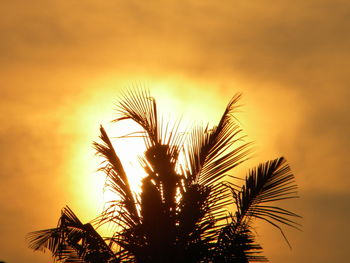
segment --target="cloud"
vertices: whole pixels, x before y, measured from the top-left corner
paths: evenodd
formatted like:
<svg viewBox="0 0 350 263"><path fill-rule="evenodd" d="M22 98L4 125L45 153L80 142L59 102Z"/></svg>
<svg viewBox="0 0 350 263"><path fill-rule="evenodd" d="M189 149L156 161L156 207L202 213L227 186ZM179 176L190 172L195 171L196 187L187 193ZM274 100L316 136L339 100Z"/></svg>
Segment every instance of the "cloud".
<svg viewBox="0 0 350 263"><path fill-rule="evenodd" d="M260 225L257 230L261 234L260 239L266 254L272 262L319 262L342 261L347 257L346 250L348 234L350 234L347 226L350 215L349 211L345 208L350 200L349 193L330 194L325 191L306 191L301 194L301 198L298 202L297 211L303 216L301 231L286 231L286 234L292 246L292 250L288 250L288 248L279 232L266 225Z"/></svg>
<svg viewBox="0 0 350 263"><path fill-rule="evenodd" d="M204 108L221 113L221 108L236 91L243 92L244 128L251 139L257 141L262 159L285 155L291 164L302 194L302 202L295 208L305 214L305 235L297 236L296 250L287 255L295 262L308 262L309 252L326 251L323 247L330 247L339 261L345 256L338 250L345 242L341 229L349 216L343 208L348 197L350 180L346 168L349 152L349 125L348 100L350 96L348 71L350 58L348 29L350 24L348 1L283 1L185 1L104 1L64 2L38 0L29 2L18 0L4 3L0 11L0 33L3 40L0 44L0 81L1 95L0 102L2 174L1 179L1 208L7 212L1 215L1 233L10 239L12 229L22 224L22 219L27 222L6 247L8 257L0 260L19 261L13 247L25 233L35 227L55 222L60 207L66 199L61 197L62 183L61 173L67 173L67 156L72 157L72 148L91 143L92 124L96 122L92 112L112 104L110 96L117 93L123 80L150 79L150 86L161 79L178 105L195 108L200 114L199 103L205 101ZM324 229L324 243L317 229L318 224ZM272 262L287 261L280 253ZM40 210L47 211L45 218L39 216ZM166 95L158 86L155 93ZM45 190L35 181L45 183ZM332 230L340 239L334 240ZM57 180L48 180L48 174ZM4 224L12 227L5 230ZM27 259L32 254L28 249ZM26 200L30 194L32 201ZM6 204L11 200L12 206Z"/></svg>

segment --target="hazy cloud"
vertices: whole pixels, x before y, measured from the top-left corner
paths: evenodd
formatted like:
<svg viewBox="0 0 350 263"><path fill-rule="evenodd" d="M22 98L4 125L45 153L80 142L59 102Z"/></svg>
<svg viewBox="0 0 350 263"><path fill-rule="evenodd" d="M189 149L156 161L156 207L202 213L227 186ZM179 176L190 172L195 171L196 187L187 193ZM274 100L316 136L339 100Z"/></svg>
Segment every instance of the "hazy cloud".
<svg viewBox="0 0 350 263"><path fill-rule="evenodd" d="M205 94L210 94L213 103L212 110L221 112L221 108L236 91L244 92L244 122L247 133L263 148L258 151L264 155L259 160L282 154L289 160L296 175L302 198L296 209L304 215L304 234L294 233L295 249L291 253L284 247L272 256L272 262L344 261L343 247L348 235L342 231L350 216L344 208L349 197L348 186L350 182L346 168L348 162L350 121L348 106L349 92L350 42L350 5L348 1L313 0L309 1L210 1L127 1L29 1L16 0L3 3L0 12L0 89L1 151L2 161L0 193L2 214L0 218L1 248L1 259L10 262L27 260L32 257L35 262L44 262L45 258L26 249L22 238L26 232L43 227L54 226L63 202L78 204L81 200L70 201L72 194L62 190L66 185L73 171L84 171L67 167L76 161L73 155L82 144L87 152L91 150L90 141L97 138L98 121L93 111L114 106L110 96L118 93L121 83L146 80L150 82L171 83L164 94L170 94L184 105L197 107L201 101L211 103ZM273 251L273 241L268 239L266 256ZM23 260L17 254L19 242L23 251Z"/></svg>

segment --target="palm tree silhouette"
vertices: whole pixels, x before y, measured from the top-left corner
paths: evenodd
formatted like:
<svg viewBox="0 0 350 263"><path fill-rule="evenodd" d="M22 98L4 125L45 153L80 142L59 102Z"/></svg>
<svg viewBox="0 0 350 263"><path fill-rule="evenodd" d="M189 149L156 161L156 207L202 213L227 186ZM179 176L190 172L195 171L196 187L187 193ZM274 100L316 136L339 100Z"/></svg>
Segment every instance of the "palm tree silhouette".
<svg viewBox="0 0 350 263"><path fill-rule="evenodd" d="M295 219L300 216L273 204L278 201L296 198L296 186L293 175L288 165L283 157L268 161L248 171L243 187L231 182L235 179L227 173L250 157L250 143L242 143L241 129L233 115L241 95L235 95L229 103L218 125L212 128L199 126L187 133L179 133L179 123L172 125L162 122L159 116L155 99L146 90L128 90L122 97L119 107L119 117L116 122L129 119L141 126L142 130L137 136L143 136L146 147L144 155L138 158L147 175L142 180L141 193L136 193L131 190L127 175L104 128L100 127L100 142L93 143L97 153L104 158L102 169L108 178L106 183L120 198L110 203L101 215L90 223L83 224L68 206L64 208L56 228L32 232L27 235L30 248L34 250L50 250L55 260L66 262L143 262L236 262L267 261L266 257L261 255L262 247L256 243L252 227L254 219L264 220L280 230L284 238L282 226L299 227ZM92 225L99 226L105 223L114 224L117 229L110 238L101 238Z"/></svg>

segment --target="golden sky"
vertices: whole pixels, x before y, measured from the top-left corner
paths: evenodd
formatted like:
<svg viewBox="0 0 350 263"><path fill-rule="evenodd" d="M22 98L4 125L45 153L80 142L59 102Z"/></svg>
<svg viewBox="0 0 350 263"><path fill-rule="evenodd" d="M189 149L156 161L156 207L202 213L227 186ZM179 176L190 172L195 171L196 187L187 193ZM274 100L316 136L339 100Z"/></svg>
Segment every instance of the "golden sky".
<svg viewBox="0 0 350 263"><path fill-rule="evenodd" d="M349 77L350 59L350 2L346 0L247 1L179 0L153 1L88 0L82 1L13 0L2 1L0 11L0 134L1 163L0 188L0 261L48 263L49 254L35 253L26 248L24 237L27 232L56 226L61 207L67 204L86 222L101 212L102 192L100 175L94 172L98 166L91 143L98 139L100 122L111 130L116 127L108 123L114 117L115 104L121 91L131 85L140 83L149 87L164 111L175 117L183 115L185 120L214 123L219 117L230 98L237 92L243 92L242 112L238 115L248 139L255 142L255 158L248 164L252 166L261 161L284 155L291 165L300 188L300 198L289 207L303 216L303 232L286 231L294 250L289 249L277 231L265 225L258 225L259 239L272 263L346 262L349 232L350 179L348 169L350 149L349 131L350 121L348 101L350 97Z"/></svg>

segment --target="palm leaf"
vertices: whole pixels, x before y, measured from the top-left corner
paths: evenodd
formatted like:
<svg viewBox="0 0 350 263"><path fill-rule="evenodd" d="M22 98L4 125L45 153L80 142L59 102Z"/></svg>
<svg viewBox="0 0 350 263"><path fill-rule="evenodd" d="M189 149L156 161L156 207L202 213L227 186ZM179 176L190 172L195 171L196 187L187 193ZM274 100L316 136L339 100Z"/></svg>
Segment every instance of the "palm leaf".
<svg viewBox="0 0 350 263"><path fill-rule="evenodd" d="M41 250L43 251L47 249L51 251L54 258L57 260L64 262L95 262L93 263L102 262L106 262L108 259L111 262L117 262L112 251L101 237L90 224L83 224L69 207L65 207L62 212L57 228L50 229L32 232L27 235L27 240L31 249L36 250Z"/></svg>
<svg viewBox="0 0 350 263"><path fill-rule="evenodd" d="M271 224L279 229L284 237L285 236L280 225L286 225L298 229L299 224L294 220L300 216L288 210L268 204L279 201L295 198L297 198L297 187L294 180L294 175L291 173L290 168L283 157L277 159L261 164L256 168L250 170L246 179L245 184L238 193L233 190L234 199L236 200L237 210L235 214L235 220L237 225L242 224L247 224L251 218L256 218L261 219ZM287 238L286 240L289 245Z"/></svg>
<svg viewBox="0 0 350 263"><path fill-rule="evenodd" d="M142 135L145 140L147 149L150 149L155 146L164 145L168 145L169 153L173 160L176 160L179 150L178 146L182 144L183 136L178 131L180 124L180 119L171 125L167 122L164 123L163 117L158 115L156 100L151 96L148 90L144 89L140 89L138 90L126 90L123 95L122 99L119 103L118 111L117 112L121 116L112 121L116 122L129 119L135 122L143 128L143 131L137 133Z"/></svg>
<svg viewBox="0 0 350 263"><path fill-rule="evenodd" d="M100 137L103 143L94 142L94 147L99 155L104 158L103 165L100 170L104 171L108 178L107 182L107 186L119 196L122 200L117 202L120 212L119 214L124 217L124 223L130 226L131 225L136 224L139 220L138 212L137 211L136 202L130 187L129 181L122 164L114 149L114 148L106 132L101 125L100 130L101 134ZM115 213L113 202L112 205L107 208L102 218L104 220L109 220L114 217Z"/></svg>
<svg viewBox="0 0 350 263"><path fill-rule="evenodd" d="M120 117L114 120L115 122L123 120L130 119L134 121L138 124L143 128L147 135L145 138L148 146L156 145L157 144L161 144L162 135L161 135L158 123L157 106L154 98L150 96L149 91L142 89L138 90L127 90L122 97L123 97L119 104L119 108L118 112L120 115Z"/></svg>
<svg viewBox="0 0 350 263"><path fill-rule="evenodd" d="M186 172L185 183L186 187L193 184L198 184L202 186L207 186L210 193L207 197L205 214L198 223L206 224L204 237L213 242L216 238L221 226L220 222L223 222L227 217L226 208L232 201L232 197L228 188L222 182L229 171L247 159L249 152L249 143L245 143L237 146L238 141L242 140L241 131L233 116L234 112L238 106L236 105L241 95L236 95L231 100L228 105L217 126L212 129L199 127L195 128L189 136L189 141L185 150L186 161L185 168Z"/></svg>
<svg viewBox="0 0 350 263"><path fill-rule="evenodd" d="M225 111L218 125L212 129L199 127L194 129L190 136L188 148L186 151L187 168L190 174L188 180L202 184L210 184L214 182L218 182L223 176L226 173L238 165L245 160L250 151L248 150L249 143L246 143L238 147L232 149L232 145L242 140L242 136L240 136L241 130L234 119L233 114L237 107L236 105L241 96L238 94L233 97L227 106Z"/></svg>

